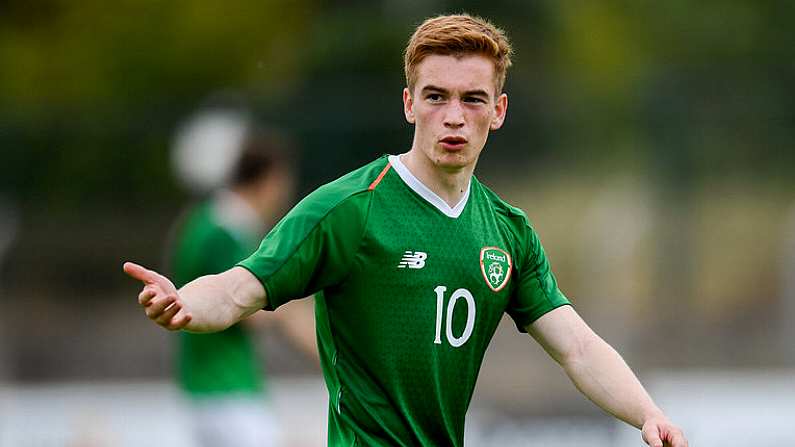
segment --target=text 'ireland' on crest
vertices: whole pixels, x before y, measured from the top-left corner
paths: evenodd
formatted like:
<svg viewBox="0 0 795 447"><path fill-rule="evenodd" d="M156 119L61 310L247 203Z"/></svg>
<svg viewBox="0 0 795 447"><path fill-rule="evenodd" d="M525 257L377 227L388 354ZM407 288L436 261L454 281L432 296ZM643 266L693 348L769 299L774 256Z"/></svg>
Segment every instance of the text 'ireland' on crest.
<svg viewBox="0 0 795 447"><path fill-rule="evenodd" d="M483 247L480 252L480 266L484 279L491 290L498 292L503 289L508 282L512 269L512 261L509 253L497 247Z"/></svg>

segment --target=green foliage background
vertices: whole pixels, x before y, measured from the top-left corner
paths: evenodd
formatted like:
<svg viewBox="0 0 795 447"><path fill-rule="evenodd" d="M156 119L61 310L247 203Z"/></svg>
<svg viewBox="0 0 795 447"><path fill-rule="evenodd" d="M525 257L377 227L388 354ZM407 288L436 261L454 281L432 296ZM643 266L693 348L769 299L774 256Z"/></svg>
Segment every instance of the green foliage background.
<svg viewBox="0 0 795 447"><path fill-rule="evenodd" d="M421 19L441 12L466 11L487 16L507 30L517 50L516 64L509 78L510 114L505 130L495 134L489 149L500 154L496 159L567 166L572 169L597 172L615 165L633 165L666 183L693 182L728 173L792 185L793 140L795 108L791 87L795 82L792 32L788 30L795 14L787 2L764 1L702 2L674 1L534 2L416 1L345 2L228 0L224 2L174 1L50 1L0 3L0 137L0 188L25 207L69 210L74 206L182 199L169 170L168 147L174 126L214 91L235 91L247 97L261 117L294 131L305 154L306 190L381 152L396 152L409 146L411 132L400 116L401 52L407 36Z"/></svg>

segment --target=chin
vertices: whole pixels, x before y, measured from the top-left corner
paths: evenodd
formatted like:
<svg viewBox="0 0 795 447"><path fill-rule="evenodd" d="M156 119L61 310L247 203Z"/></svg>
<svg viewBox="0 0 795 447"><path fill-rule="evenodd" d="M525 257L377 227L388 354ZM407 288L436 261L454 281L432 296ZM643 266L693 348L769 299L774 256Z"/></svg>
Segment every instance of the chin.
<svg viewBox="0 0 795 447"><path fill-rule="evenodd" d="M436 165L441 168L454 170L455 169L461 169L470 165L475 161L469 158L462 154L453 154L445 153L437 157L436 161Z"/></svg>

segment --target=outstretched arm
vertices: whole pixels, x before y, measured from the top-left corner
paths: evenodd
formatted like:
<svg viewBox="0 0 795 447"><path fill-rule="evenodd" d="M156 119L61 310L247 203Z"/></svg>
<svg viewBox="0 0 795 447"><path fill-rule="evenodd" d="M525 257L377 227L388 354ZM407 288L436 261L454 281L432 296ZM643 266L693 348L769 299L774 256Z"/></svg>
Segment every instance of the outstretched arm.
<svg viewBox="0 0 795 447"><path fill-rule="evenodd" d="M134 263L126 262L123 271L133 278L143 282L144 286L138 298L147 316L159 325L170 330L181 330L203 333L223 330L267 305L265 289L257 278L244 268L236 267L219 274L199 277L178 290L168 278Z"/></svg>
<svg viewBox="0 0 795 447"><path fill-rule="evenodd" d="M578 389L598 406L618 418L642 430L643 440L652 447L687 447L688 443L680 429L672 424L660 409L656 406L635 375L616 351L591 330L571 306L562 306L546 314L525 328L563 368Z"/></svg>

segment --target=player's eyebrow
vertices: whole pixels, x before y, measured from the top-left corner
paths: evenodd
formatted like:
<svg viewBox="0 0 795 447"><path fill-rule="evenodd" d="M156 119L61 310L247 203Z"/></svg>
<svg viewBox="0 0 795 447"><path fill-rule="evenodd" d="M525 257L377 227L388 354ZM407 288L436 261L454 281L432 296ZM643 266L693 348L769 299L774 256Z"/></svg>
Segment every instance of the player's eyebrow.
<svg viewBox="0 0 795 447"><path fill-rule="evenodd" d="M437 93L448 94L449 92L447 89L433 85L428 85L423 87L421 91L423 94L430 93ZM482 89L475 89L473 90L468 90L463 92L462 96L472 96L488 98L490 93Z"/></svg>
<svg viewBox="0 0 795 447"><path fill-rule="evenodd" d="M461 96L472 96L479 97L488 98L490 94L486 91L482 89L477 89L473 90L465 91L463 95Z"/></svg>
<svg viewBox="0 0 795 447"><path fill-rule="evenodd" d="M423 93L440 93L445 94L449 93L448 90L441 87L436 86L432 85L427 85L420 91Z"/></svg>

